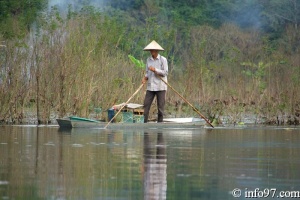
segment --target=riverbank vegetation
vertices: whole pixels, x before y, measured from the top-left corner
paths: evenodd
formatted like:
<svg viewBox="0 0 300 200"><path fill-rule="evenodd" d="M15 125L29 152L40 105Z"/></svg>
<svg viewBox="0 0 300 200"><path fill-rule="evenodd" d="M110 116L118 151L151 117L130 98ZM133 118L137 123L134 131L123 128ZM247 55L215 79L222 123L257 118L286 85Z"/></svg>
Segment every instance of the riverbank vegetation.
<svg viewBox="0 0 300 200"><path fill-rule="evenodd" d="M12 4L1 2L0 30L0 120L4 123L25 123L24 118L33 117L40 123L48 123L54 117L61 117L72 115L87 117L101 108L103 112L113 105L126 101L141 83L143 72L135 67L127 55L132 55L136 58L145 60L149 55L141 50L153 39L160 43L166 51L161 53L169 60L169 83L175 88L204 114L212 120L233 123L242 122L245 115L250 115L257 119L257 123L284 124L299 124L300 110L300 33L298 25L300 20L299 5L296 0L279 1L275 0L239 2L219 0L209 4L205 1L150 1L146 0L132 1L109 1L105 7L98 8L86 5L74 7L70 5L63 13L60 7L53 7L47 11L47 2L36 0L29 5L20 3ZM168 102L166 116L190 116L195 114L169 89L167 96ZM133 102L142 103L145 91L138 94ZM155 107L153 106L153 116L155 116Z"/></svg>

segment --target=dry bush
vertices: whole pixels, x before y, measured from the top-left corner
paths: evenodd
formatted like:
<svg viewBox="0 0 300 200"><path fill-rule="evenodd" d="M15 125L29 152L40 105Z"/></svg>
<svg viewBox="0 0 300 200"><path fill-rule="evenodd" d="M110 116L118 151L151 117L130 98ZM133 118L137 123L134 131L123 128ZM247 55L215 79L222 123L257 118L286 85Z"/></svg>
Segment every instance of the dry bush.
<svg viewBox="0 0 300 200"><path fill-rule="evenodd" d="M126 101L139 86L144 72L135 68L126 55L133 53L137 58L146 60L147 55L142 50L142 44L146 43L144 38L135 34L143 34L143 28L152 27L147 24L143 27L132 29L128 29L99 13L86 14L81 12L70 18L64 19L57 15L52 13L46 19L39 30L32 30L31 34L27 37L6 42L6 49L0 48L0 76L0 120L15 122L22 122L25 111L29 108L36 113L38 123L48 123L53 116L63 117L70 115L89 117L95 108L100 108L104 111L112 106ZM242 120L244 114L250 113L260 117L267 117L270 123L278 123L279 118L289 119L289 124L299 122L300 104L299 78L300 74L299 34L294 27L287 27L285 36L276 48L264 37L259 32L250 30L246 32L231 24L225 24L217 29L207 26L202 26L191 28L187 43L182 41L176 30L167 28L159 30L168 39L164 40L166 51L162 53L169 59L169 83L201 111L212 120L227 115L230 122L237 122ZM192 110L170 89L167 94L167 115L188 116L193 115ZM133 101L137 103L143 103L145 88ZM154 35L158 36L158 30L152 30ZM152 106L153 118L155 114L155 106ZM151 38L150 34L146 34L145 38Z"/></svg>

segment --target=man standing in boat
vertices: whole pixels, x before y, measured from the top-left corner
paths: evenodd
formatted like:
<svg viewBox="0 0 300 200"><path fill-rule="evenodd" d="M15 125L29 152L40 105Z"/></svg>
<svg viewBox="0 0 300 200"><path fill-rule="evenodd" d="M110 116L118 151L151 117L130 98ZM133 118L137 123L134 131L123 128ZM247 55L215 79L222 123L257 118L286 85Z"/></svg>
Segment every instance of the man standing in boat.
<svg viewBox="0 0 300 200"><path fill-rule="evenodd" d="M151 55L147 60L146 65L146 72L144 78L141 80L144 85L147 81L147 90L144 102L144 122L147 123L149 115L150 108L155 96L157 100L158 116L157 122L163 122L163 118L165 103L166 96L167 86L160 78L161 78L167 82L168 66L167 59L159 54L159 52L164 50L154 39L151 43L144 48L144 51L150 51Z"/></svg>

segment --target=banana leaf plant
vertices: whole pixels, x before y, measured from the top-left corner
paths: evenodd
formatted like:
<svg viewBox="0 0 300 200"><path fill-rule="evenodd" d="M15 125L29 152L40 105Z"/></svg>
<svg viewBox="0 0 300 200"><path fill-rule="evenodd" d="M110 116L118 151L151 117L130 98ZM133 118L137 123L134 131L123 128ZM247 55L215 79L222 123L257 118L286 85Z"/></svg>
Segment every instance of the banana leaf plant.
<svg viewBox="0 0 300 200"><path fill-rule="evenodd" d="M134 65L135 63L135 68L137 69L144 70L146 65L145 64L142 60L139 60L132 56L133 55L128 55L129 59L133 62Z"/></svg>

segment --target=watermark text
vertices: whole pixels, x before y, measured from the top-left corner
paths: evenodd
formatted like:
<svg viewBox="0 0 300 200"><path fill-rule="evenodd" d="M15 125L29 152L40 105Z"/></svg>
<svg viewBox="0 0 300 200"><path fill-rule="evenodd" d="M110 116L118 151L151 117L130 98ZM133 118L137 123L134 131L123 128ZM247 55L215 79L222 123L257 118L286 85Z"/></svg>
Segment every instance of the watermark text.
<svg viewBox="0 0 300 200"><path fill-rule="evenodd" d="M241 197L248 198L269 198L267 197L276 198L300 198L300 191L277 191L277 189L275 188L263 188L265 189L256 188L253 190L246 188L243 190L238 188L234 188L231 193L233 197L237 198Z"/></svg>

